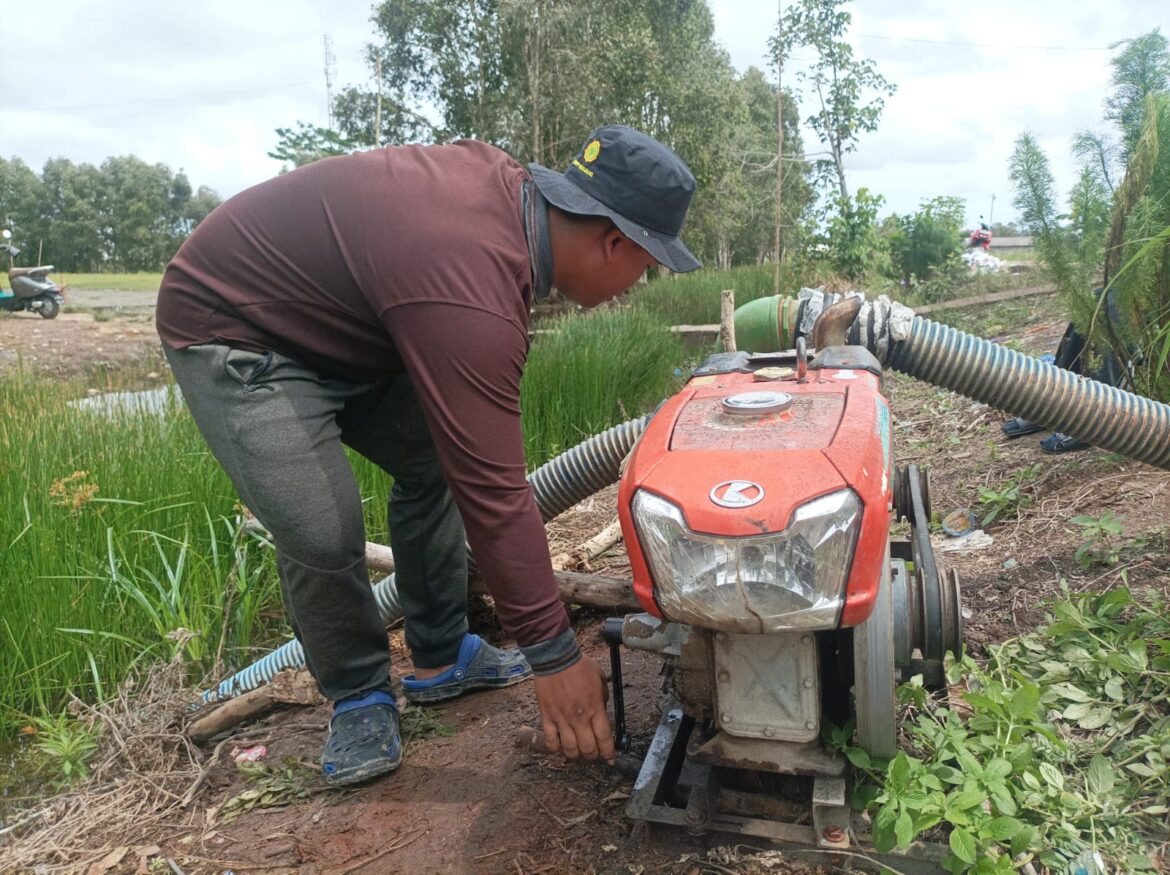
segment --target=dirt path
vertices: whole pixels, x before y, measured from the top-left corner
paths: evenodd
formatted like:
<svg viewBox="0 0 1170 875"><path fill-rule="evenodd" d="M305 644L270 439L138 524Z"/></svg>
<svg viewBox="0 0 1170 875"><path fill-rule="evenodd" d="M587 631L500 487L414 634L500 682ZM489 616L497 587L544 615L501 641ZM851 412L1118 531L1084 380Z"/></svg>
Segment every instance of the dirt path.
<svg viewBox="0 0 1170 875"><path fill-rule="evenodd" d="M148 371L155 365L161 366L161 350L151 314L137 313L99 322L93 314L65 311L54 320L45 320L36 315L23 313L0 316L0 372L21 367L31 371L44 372L60 377L74 377L92 373L101 369L117 369L132 364L146 363Z"/></svg>

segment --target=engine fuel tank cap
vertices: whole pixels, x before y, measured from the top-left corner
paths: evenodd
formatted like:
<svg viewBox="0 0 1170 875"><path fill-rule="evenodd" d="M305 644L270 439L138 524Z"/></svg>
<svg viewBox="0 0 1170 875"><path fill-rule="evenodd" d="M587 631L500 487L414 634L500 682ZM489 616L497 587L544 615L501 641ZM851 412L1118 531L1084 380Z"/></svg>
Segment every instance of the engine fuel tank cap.
<svg viewBox="0 0 1170 875"><path fill-rule="evenodd" d="M792 407L793 397L787 393L768 391L751 391L728 396L721 400L723 412L734 415L740 415L759 416L786 411Z"/></svg>

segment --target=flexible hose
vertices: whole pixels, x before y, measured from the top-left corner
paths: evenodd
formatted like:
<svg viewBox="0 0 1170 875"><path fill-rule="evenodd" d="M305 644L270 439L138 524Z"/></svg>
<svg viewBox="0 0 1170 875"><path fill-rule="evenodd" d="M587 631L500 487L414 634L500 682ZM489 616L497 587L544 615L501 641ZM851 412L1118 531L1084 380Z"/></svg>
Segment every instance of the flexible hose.
<svg viewBox="0 0 1170 875"><path fill-rule="evenodd" d="M1170 469L1170 406L1078 375L1037 359L918 316L913 319L908 337L891 345L886 359L892 368L1097 446L1164 469Z"/></svg>
<svg viewBox="0 0 1170 875"><path fill-rule="evenodd" d="M881 296L863 301L843 339L836 337L829 342L865 346L884 365L1097 446L1164 469L1170 469L1170 406L1078 375L1015 351L915 315L908 307ZM797 298L768 298L766 305L745 306L736 311L737 334L741 323L760 346L752 352L763 353L792 348L797 337L810 336L819 317L831 307L843 306L846 298L860 296L854 291L844 295L803 288ZM800 308L791 332L783 329L773 311L787 312L794 307Z"/></svg>
<svg viewBox="0 0 1170 875"><path fill-rule="evenodd" d="M287 669L297 669L304 666L305 660L301 643L293 638L273 651L220 683L215 689L202 692L200 696L202 703L225 700L267 684L278 672ZM372 588L378 611L386 626L402 615L395 582L395 575L391 574L377 582Z"/></svg>
<svg viewBox="0 0 1170 875"><path fill-rule="evenodd" d="M529 476L542 518L546 522L618 479L621 464L645 429L652 415L647 415L619 425L590 438L541 466ZM305 663L303 650L299 641L293 639L219 684L214 690L203 691L200 697L203 703L224 700L257 688L268 682L281 670L301 668ZM392 574L374 584L373 593L383 625L388 625L402 616L394 575Z"/></svg>
<svg viewBox="0 0 1170 875"><path fill-rule="evenodd" d="M558 456L535 471L528 478L534 489L537 504L543 520L547 522L574 505L617 480L621 464L645 429L653 414L649 414L611 428L590 438Z"/></svg>

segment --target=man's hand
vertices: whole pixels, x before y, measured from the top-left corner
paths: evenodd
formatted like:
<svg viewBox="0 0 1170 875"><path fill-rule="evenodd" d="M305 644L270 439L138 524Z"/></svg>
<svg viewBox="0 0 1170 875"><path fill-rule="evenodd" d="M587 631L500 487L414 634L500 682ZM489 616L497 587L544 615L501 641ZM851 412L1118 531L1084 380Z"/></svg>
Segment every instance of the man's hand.
<svg viewBox="0 0 1170 875"><path fill-rule="evenodd" d="M561 751L570 759L582 758L592 760L601 757L611 764L616 760L614 742L606 708L607 693L601 667L592 659L584 657L570 667L555 674L535 677L534 684L543 726L544 741L551 752Z"/></svg>

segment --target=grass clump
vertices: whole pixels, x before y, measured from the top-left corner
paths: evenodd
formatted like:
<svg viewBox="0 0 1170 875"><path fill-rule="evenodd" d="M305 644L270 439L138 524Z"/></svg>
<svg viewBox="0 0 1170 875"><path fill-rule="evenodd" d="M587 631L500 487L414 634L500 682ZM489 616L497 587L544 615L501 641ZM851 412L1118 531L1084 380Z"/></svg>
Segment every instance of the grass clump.
<svg viewBox="0 0 1170 875"><path fill-rule="evenodd" d="M755 299L774 295L774 265L765 264L738 267L725 271L697 271L693 273L677 274L655 279L636 289L630 295L631 307L666 325L691 324L714 324L720 321L721 290L732 289L735 293L735 303L737 307ZM801 284L795 268L785 265L782 270L781 281L782 294L795 295Z"/></svg>
<svg viewBox="0 0 1170 875"><path fill-rule="evenodd" d="M264 616L281 605L271 553L243 532L232 485L209 453L192 420L174 399L161 413L142 409L101 413L69 404L86 391L80 383L52 383L19 372L0 378L0 509L0 557L5 579L0 602L0 725L13 723L23 714L56 713L71 692L88 701L99 700L142 660L182 657L197 675L217 665L243 667L259 647L279 636L279 625Z"/></svg>
<svg viewBox="0 0 1170 875"><path fill-rule="evenodd" d="M535 337L520 389L527 462L532 469L595 434L650 411L681 384L686 356L681 339L665 330L663 324L643 310L622 308L601 310L585 316L574 314L542 324L550 330Z"/></svg>

